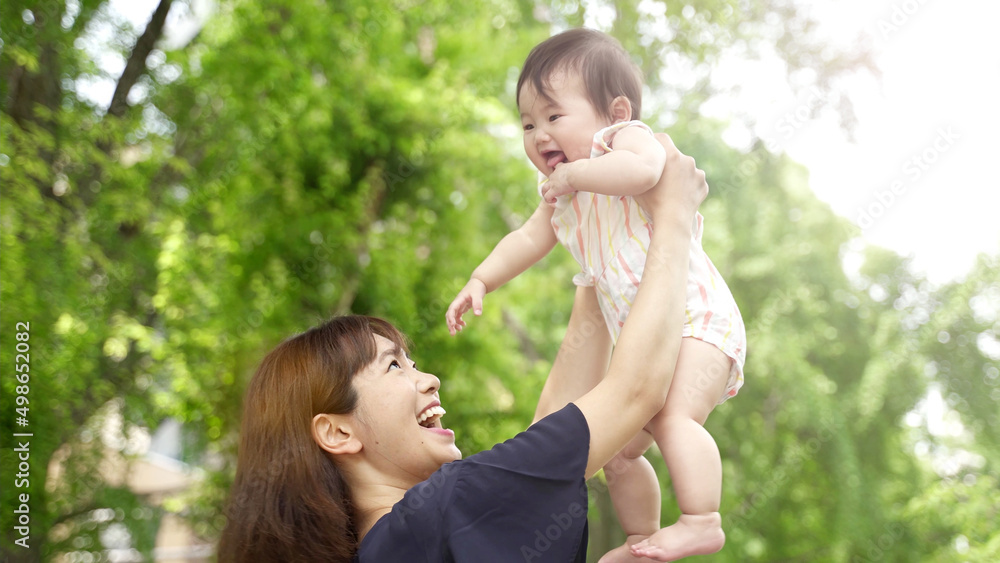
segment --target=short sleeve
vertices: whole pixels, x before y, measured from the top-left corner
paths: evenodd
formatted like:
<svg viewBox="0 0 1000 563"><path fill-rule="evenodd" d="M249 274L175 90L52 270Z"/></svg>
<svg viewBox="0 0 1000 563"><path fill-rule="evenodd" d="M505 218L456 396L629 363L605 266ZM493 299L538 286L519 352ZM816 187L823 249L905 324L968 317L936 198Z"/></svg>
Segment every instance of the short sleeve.
<svg viewBox="0 0 1000 563"><path fill-rule="evenodd" d="M584 476L589 456L590 433L585 417L575 404L570 403L562 409L540 420L513 438L496 445L491 449L472 456L465 461L481 469L491 468L497 471L549 480L561 480Z"/></svg>
<svg viewBox="0 0 1000 563"><path fill-rule="evenodd" d="M585 474L589 453L590 435L586 420L578 408L572 404L543 419L514 438L469 458L469 466L457 479L451 515L447 515L449 542L454 554L464 554L455 561L503 562L518 561L584 561L586 553L587 497Z"/></svg>
<svg viewBox="0 0 1000 563"><path fill-rule="evenodd" d="M652 136L655 134L650 127L641 121L635 120L631 121L616 123L597 132L594 136L592 158L600 154L604 154L613 151L612 146L614 138L619 132L628 127L638 127L644 130Z"/></svg>
<svg viewBox="0 0 1000 563"><path fill-rule="evenodd" d="M585 417L575 405L571 404L533 425L513 438L466 459L445 465L429 479L409 490L401 501L373 527L362 543L357 559L362 562L447 562L506 563L512 561L548 561L585 562L587 541L587 491L584 477L589 453L590 432Z"/></svg>

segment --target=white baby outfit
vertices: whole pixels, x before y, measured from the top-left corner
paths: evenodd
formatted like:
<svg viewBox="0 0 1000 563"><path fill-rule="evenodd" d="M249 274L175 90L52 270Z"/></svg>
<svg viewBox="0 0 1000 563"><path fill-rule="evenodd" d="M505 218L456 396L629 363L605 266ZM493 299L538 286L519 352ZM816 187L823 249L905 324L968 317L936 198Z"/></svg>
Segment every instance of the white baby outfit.
<svg viewBox="0 0 1000 563"><path fill-rule="evenodd" d="M644 267L653 226L646 214L632 196L610 196L584 192L575 192L557 198L551 223L559 241L566 247L581 266L581 271L572 278L575 285L595 287L601 310L612 338L615 343L637 293ZM737 394L742 384L746 350L745 328L740 312L728 287L701 246L703 216L699 212L690 245L690 263L687 288L684 334L715 345L733 360L726 389L720 403ZM614 124L595 134L590 158L595 158L612 151L613 137L625 127L640 127L652 134L652 130L639 120ZM539 193L547 178L540 174Z"/></svg>

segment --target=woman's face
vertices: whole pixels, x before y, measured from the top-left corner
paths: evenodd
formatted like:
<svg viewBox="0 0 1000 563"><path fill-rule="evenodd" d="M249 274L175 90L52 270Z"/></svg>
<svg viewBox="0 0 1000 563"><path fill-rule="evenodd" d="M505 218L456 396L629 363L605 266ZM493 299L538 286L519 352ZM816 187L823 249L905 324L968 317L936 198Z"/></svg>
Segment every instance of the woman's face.
<svg viewBox="0 0 1000 563"><path fill-rule="evenodd" d="M389 339L376 335L377 359L354 377L354 385L359 394L358 418L360 422L358 430L364 454L371 464L381 470L415 483L426 479L445 463L461 459L461 453L455 444L453 431L443 428L440 419L444 412L439 402L438 391L441 383L436 376L419 371L403 350Z"/></svg>

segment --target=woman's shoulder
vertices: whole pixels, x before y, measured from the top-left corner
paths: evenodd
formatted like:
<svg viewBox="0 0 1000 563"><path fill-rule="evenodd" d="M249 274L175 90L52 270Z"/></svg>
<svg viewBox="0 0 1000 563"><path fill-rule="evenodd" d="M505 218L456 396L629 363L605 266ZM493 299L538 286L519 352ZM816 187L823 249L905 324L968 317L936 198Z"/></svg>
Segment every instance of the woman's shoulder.
<svg viewBox="0 0 1000 563"><path fill-rule="evenodd" d="M564 561L584 561L586 555L588 498L585 475L589 453L590 434L586 419L575 404L570 405L544 418L513 438L468 458L467 463L457 475L452 506L455 517L449 519L448 544L457 561L505 562L541 560Z"/></svg>
<svg viewBox="0 0 1000 563"><path fill-rule="evenodd" d="M515 475L519 474L569 478L583 477L588 459L590 434L586 419L577 406L571 402L563 408L545 417L514 437L496 445L489 450L481 452L467 459L473 470L501 470Z"/></svg>
<svg viewBox="0 0 1000 563"><path fill-rule="evenodd" d="M463 460L445 464L429 478L408 490L400 501L395 504L392 509L375 523L360 543L355 561L359 563L401 561L411 562L428 561L447 561L446 529L457 476L463 467Z"/></svg>
<svg viewBox="0 0 1000 563"><path fill-rule="evenodd" d="M536 423L513 438L463 460L446 464L429 478L408 491L399 503L370 530L359 550L360 561L438 561L482 559L484 553L496 553L498 557L523 557L526 551L536 550L534 532L556 526L563 538L557 550L569 553L585 544L587 495L584 477L589 450L589 429L583 414L571 404ZM546 546L553 541L544 537Z"/></svg>

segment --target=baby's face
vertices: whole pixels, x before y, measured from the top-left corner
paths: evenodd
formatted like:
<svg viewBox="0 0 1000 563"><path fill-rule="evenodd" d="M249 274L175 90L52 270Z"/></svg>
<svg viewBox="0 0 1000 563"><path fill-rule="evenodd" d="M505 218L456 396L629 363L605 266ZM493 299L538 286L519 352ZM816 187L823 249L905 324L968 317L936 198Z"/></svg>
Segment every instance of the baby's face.
<svg viewBox="0 0 1000 563"><path fill-rule="evenodd" d="M611 120L601 115L592 104L586 94L582 80L577 73L560 71L550 77L548 94L550 99L540 95L531 84L524 84L520 93L519 109L521 116L525 152L539 171L548 177L559 163L570 162L590 157L594 133L612 124Z"/></svg>

